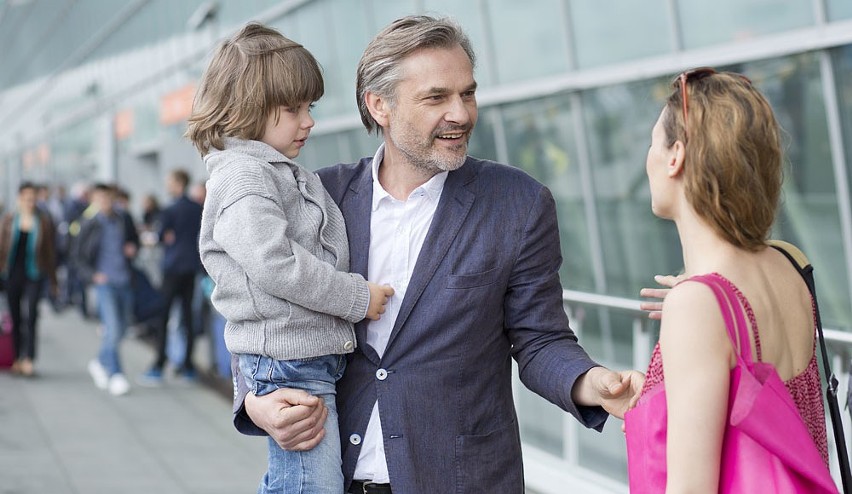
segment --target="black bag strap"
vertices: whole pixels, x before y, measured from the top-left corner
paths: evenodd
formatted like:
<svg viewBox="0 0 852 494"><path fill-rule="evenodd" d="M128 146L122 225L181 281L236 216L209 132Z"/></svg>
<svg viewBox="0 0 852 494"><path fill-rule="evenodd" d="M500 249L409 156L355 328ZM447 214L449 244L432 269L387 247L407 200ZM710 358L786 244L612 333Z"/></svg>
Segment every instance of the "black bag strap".
<svg viewBox="0 0 852 494"><path fill-rule="evenodd" d="M852 494L852 476L843 428L840 409L838 403L837 395L839 383L830 365L823 332L816 292L812 266L802 251L790 243L778 240L769 240L769 245L785 255L796 268L806 283L813 299L816 314L816 325L827 385L826 396L834 435L843 491L847 494Z"/></svg>

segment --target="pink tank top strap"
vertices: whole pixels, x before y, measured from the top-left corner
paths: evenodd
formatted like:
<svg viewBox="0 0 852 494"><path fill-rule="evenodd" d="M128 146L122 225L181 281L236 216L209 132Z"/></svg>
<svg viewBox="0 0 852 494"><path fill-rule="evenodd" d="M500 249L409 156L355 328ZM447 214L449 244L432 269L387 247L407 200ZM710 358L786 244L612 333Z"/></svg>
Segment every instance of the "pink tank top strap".
<svg viewBox="0 0 852 494"><path fill-rule="evenodd" d="M750 341L748 334L748 326L737 296L732 286L725 278L715 273L690 277L687 281L695 281L711 288L718 302L731 342L739 342L739 358L748 363L753 362Z"/></svg>

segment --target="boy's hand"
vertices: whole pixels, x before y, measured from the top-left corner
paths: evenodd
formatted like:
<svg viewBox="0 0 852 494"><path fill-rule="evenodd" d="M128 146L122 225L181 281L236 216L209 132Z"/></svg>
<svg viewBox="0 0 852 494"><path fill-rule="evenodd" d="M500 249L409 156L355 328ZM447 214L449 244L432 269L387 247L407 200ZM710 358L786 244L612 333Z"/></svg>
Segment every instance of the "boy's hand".
<svg viewBox="0 0 852 494"><path fill-rule="evenodd" d="M378 320L385 311L385 306L390 298L394 293L394 289L388 285L379 285L368 281L368 285L370 293L370 299L366 316L369 320Z"/></svg>

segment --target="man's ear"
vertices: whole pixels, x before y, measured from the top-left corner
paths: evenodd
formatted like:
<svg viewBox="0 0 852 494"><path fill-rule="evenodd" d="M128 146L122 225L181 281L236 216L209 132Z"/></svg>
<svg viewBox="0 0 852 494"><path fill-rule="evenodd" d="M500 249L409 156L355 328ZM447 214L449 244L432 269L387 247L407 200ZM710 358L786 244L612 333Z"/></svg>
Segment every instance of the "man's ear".
<svg viewBox="0 0 852 494"><path fill-rule="evenodd" d="M667 165L667 173L670 178L675 178L682 174L684 169L685 151L685 146L682 141L677 140L672 147L672 154Z"/></svg>
<svg viewBox="0 0 852 494"><path fill-rule="evenodd" d="M386 99L374 93L367 91L364 96L367 109L373 118L381 128L386 128L389 122L389 112L390 108Z"/></svg>

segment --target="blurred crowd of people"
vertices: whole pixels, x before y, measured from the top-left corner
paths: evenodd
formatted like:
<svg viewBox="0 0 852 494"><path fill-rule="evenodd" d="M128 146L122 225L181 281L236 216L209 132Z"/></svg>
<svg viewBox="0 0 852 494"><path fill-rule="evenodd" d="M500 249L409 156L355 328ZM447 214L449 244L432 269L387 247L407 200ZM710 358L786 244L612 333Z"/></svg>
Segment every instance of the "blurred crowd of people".
<svg viewBox="0 0 852 494"><path fill-rule="evenodd" d="M96 386L116 395L126 394L132 386L122 370L119 346L128 329L135 336L150 340L155 356L149 369L135 380L141 385L154 386L162 383L166 367L170 363L176 377L191 381L197 379L193 356L195 336L204 333L212 320L209 299L211 284L200 263L197 241L206 189L203 182L194 184L186 171L177 168L165 177L166 204L160 205L161 194L149 193L140 198L139 207L133 210L130 191L116 184L79 182L68 188L62 185L51 187L26 181L19 184L17 202L0 218L0 275L5 293L6 310L0 311L0 322L11 335L11 355L6 366L15 374L32 377L36 372L37 329L39 302L46 298L54 311L78 310L83 318L99 320L101 342L96 357L89 362L88 370Z"/></svg>

